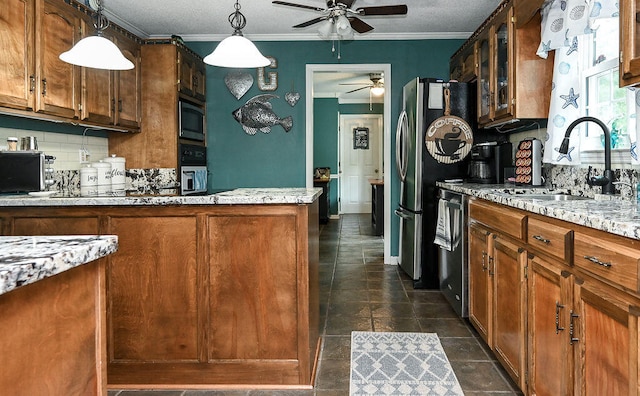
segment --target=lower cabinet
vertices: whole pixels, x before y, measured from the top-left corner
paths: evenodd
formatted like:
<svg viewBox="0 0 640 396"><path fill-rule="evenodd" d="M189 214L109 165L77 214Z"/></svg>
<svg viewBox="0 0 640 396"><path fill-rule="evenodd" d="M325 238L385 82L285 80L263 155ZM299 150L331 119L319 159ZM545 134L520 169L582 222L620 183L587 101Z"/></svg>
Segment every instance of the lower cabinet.
<svg viewBox="0 0 640 396"><path fill-rule="evenodd" d="M530 395L569 395L573 393L572 373L573 367L573 359L569 321L572 308L572 288L573 276L559 265L533 255L529 259L528 280L528 302L527 306L528 314L528 389Z"/></svg>
<svg viewBox="0 0 640 396"><path fill-rule="evenodd" d="M470 203L469 253L470 321L523 392L528 395L639 395L639 327L640 297L637 291L637 269L640 264L640 242L487 202L474 206L473 199ZM513 233L503 231L513 229L512 223L501 227L501 218L488 216L491 208L501 211L502 220L523 215L532 239L514 237Z"/></svg>
<svg viewBox="0 0 640 396"><path fill-rule="evenodd" d="M524 375L525 371L526 347L526 286L524 270L527 261L525 249L499 235L494 235L493 256L493 349L497 357L512 378L521 388L525 387Z"/></svg>
<svg viewBox="0 0 640 396"><path fill-rule="evenodd" d="M0 208L1 232L6 235L66 234L116 234L119 239L119 251L106 258L107 380L110 387L175 388L233 386L276 388L311 388L319 347L318 242L318 203L308 205L238 205L130 207L8 208Z"/></svg>

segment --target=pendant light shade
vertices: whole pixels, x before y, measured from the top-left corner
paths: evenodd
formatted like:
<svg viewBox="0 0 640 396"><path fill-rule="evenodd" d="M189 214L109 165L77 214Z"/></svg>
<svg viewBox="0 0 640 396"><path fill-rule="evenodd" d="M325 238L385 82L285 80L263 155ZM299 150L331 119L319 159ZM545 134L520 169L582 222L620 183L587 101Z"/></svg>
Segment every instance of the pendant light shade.
<svg viewBox="0 0 640 396"><path fill-rule="evenodd" d="M125 57L114 43L107 38L103 37L102 33L109 25L109 21L102 15L103 9L102 0L95 0L97 7L97 11L93 18L95 27L97 32L95 36L88 36L79 41L73 48L59 55L60 59L65 62L83 67L112 70L128 70L134 68L134 64Z"/></svg>
<svg viewBox="0 0 640 396"><path fill-rule="evenodd" d="M240 11L240 6L237 0L236 0L234 13L230 14L228 19L234 31L233 35L220 42L213 52L204 58L204 62L214 66L234 68L254 68L265 67L271 64L270 60L262 55L253 43L242 35L242 30L246 25L246 19Z"/></svg>
<svg viewBox="0 0 640 396"><path fill-rule="evenodd" d="M79 66L99 69L118 70L128 70L134 68L134 64L126 58L123 55L115 44L106 38L101 36L90 36L81 40L71 49L61 54L59 58L65 62Z"/></svg>

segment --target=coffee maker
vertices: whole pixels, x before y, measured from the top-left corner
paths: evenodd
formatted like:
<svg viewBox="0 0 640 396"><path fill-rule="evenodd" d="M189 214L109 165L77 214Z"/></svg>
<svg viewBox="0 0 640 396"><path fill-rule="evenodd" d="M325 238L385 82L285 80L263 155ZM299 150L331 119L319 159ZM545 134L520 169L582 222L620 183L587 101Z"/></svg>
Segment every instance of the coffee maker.
<svg viewBox="0 0 640 396"><path fill-rule="evenodd" d="M512 144L509 142L493 142L476 143L471 149L471 160L469 164L468 178L467 181L473 183L492 184L504 182L504 168L512 166Z"/></svg>

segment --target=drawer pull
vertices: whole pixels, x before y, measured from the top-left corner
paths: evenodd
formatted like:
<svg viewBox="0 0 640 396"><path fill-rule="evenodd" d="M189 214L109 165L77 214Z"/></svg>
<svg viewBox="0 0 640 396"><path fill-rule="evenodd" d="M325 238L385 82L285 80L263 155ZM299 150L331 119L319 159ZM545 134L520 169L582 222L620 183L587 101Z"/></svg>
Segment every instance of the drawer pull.
<svg viewBox="0 0 640 396"><path fill-rule="evenodd" d="M551 242L550 240L546 239L543 237L539 235L533 235L533 238L541 242L546 244L550 244Z"/></svg>
<svg viewBox="0 0 640 396"><path fill-rule="evenodd" d="M613 265L609 262L604 262L600 261L597 257L591 256L586 256L585 254L584 259L585 259L591 262L606 268L609 268Z"/></svg>
<svg viewBox="0 0 640 396"><path fill-rule="evenodd" d="M560 327L560 309L564 308L564 305L560 304L557 300L556 302L555 321L555 326L556 334L559 334L560 330L561 331L566 329L564 327Z"/></svg>

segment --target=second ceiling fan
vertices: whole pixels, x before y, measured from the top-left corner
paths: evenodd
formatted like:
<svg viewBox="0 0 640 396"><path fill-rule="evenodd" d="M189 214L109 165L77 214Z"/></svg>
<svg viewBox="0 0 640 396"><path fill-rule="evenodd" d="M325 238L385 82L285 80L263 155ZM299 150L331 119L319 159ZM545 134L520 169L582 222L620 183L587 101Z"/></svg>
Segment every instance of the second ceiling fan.
<svg viewBox="0 0 640 396"><path fill-rule="evenodd" d="M396 5L382 6L362 7L355 9L351 8L356 0L326 0L326 8L316 7L282 1L272 1L273 4L281 5L312 10L320 13L323 15L294 26L294 28L304 28L325 21L329 21L326 25L325 33L322 26L320 30L321 35L329 36L331 28L335 25L335 29L338 34L342 36L347 36L352 33L351 29L359 33L365 33L375 29L364 21L359 17L394 15L406 15L408 10L406 5Z"/></svg>

